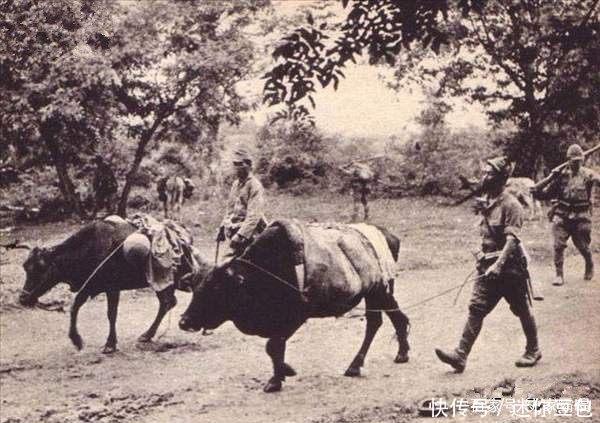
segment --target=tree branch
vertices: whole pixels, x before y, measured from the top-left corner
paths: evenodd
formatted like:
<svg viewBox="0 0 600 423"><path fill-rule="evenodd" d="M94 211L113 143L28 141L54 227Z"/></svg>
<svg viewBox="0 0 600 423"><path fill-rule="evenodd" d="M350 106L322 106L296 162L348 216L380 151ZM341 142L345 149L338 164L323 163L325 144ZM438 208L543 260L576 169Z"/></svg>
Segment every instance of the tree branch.
<svg viewBox="0 0 600 423"><path fill-rule="evenodd" d="M493 45L493 41L491 38L483 17L479 14L481 23L485 33L487 41L483 40L479 33L478 29L476 29L475 25L470 15L469 14L469 19L472 25L475 34L479 42L500 68L502 68L516 85L520 89L524 92L526 88L523 81L521 81L520 76L505 63L501 59L496 53Z"/></svg>

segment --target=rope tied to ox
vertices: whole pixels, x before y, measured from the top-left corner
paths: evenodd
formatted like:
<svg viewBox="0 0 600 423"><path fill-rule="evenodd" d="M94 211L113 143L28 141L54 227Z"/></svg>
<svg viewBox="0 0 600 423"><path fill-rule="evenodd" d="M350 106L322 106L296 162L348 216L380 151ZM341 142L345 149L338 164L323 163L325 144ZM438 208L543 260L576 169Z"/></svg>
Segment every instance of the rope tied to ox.
<svg viewBox="0 0 600 423"><path fill-rule="evenodd" d="M412 309L438 298L444 296L457 289L459 290L453 304L455 305L462 290L467 283L484 277L484 275L473 277L475 270L468 274L464 281L457 285L447 289L425 299L402 308L404 310ZM240 257L233 259L235 260L249 265L262 272L292 289L302 294L302 293L299 289L289 282L259 265ZM396 312L401 311L400 307L390 309L366 309L368 308L361 309L367 312Z"/></svg>

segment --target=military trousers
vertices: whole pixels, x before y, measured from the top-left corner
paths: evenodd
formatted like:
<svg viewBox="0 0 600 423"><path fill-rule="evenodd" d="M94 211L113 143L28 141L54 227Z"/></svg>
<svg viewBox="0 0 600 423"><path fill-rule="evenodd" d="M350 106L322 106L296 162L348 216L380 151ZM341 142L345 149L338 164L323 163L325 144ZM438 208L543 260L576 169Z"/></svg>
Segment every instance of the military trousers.
<svg viewBox="0 0 600 423"><path fill-rule="evenodd" d="M518 270L501 274L497 277L493 278L483 278L484 268L480 268L478 275L480 276L474 283L473 290L469 306L469 310L470 314L483 318L493 310L499 302L503 298L509 303L510 309L516 316L520 316L529 313L529 303L527 291L527 277Z"/></svg>
<svg viewBox="0 0 600 423"><path fill-rule="evenodd" d="M582 255L586 261L591 260L591 252L590 248L591 240L591 220L586 217L580 217L572 219L565 216L555 215L552 222L553 223L552 230L553 235L554 259L557 272L562 277L562 270L564 259L564 251L567 245L569 238L572 238L574 244L577 249Z"/></svg>

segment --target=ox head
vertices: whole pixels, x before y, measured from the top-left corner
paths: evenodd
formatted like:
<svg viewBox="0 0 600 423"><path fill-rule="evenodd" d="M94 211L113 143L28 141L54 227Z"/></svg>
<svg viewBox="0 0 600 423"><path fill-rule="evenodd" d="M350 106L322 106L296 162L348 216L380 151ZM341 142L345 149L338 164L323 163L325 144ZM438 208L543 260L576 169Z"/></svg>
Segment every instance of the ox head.
<svg viewBox="0 0 600 423"><path fill-rule="evenodd" d="M229 319L231 315L232 305L235 300L236 293L236 289L240 284L241 277L238 272L234 269L232 263L227 265L215 267L202 279L195 283L192 299L185 312L181 317L179 324L180 329L185 331L194 332L203 329L214 329Z"/></svg>
<svg viewBox="0 0 600 423"><path fill-rule="evenodd" d="M36 304L38 299L57 284L57 270L51 252L47 249L35 247L31 251L23 265L26 275L26 279L25 284L19 297L20 304L27 306L32 306Z"/></svg>

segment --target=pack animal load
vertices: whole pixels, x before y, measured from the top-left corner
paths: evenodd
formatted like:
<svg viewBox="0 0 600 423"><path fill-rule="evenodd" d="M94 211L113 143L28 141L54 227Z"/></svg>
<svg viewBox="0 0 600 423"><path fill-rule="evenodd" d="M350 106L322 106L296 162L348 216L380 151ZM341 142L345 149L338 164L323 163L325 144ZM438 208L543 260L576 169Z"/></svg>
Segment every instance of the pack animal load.
<svg viewBox="0 0 600 423"><path fill-rule="evenodd" d="M195 284L192 300L179 323L181 330L192 331L203 329L214 329L230 319L243 333L268 338L267 351L273 362L274 375L264 388L265 392L279 391L286 377L295 375L295 371L284 360L286 340L309 318L339 316L355 307L364 299L366 307L366 333L361 348L346 371L345 376L358 376L371 343L382 322L381 313L385 312L394 326L398 341L398 352L394 361L401 363L408 361L408 343L407 339L408 319L400 309L393 295L395 273L400 244L399 239L383 228L370 225L316 224L282 220L273 223L238 257L225 265L217 267L203 280Z"/></svg>
<svg viewBox="0 0 600 423"><path fill-rule="evenodd" d="M72 291L76 293L71 309L71 321L69 336L76 347L82 349L83 343L76 326L79 309L88 299L102 293L106 293L109 324L109 334L103 352L108 353L115 352L117 343L116 322L120 291L143 288L150 286L155 290L159 301L159 310L149 329L140 336L139 341L148 342L153 338L166 312L175 306L176 300L174 294L175 288L189 290L185 275L195 275L202 272L208 273L208 265L193 247L191 237L185 229L172 222L160 223L148 216L138 215L131 222L116 216L111 216L103 220L94 222L83 227L64 241L49 248L33 248L23 266L26 274L26 280L18 301L25 306L34 306L39 298L60 282L67 283Z"/></svg>
<svg viewBox="0 0 600 423"><path fill-rule="evenodd" d="M304 299L325 315L336 315L345 313L355 306L350 298L345 297L344 293L354 290L370 289L392 292L396 263L382 233L375 226L364 224L347 225L334 223L316 223L302 224L296 221L277 221L272 225L281 227L287 234L293 246L294 266L301 266L298 276L299 287Z"/></svg>

